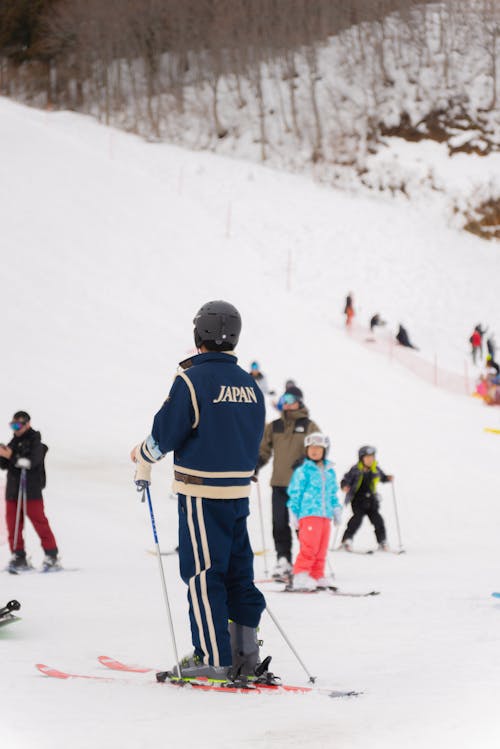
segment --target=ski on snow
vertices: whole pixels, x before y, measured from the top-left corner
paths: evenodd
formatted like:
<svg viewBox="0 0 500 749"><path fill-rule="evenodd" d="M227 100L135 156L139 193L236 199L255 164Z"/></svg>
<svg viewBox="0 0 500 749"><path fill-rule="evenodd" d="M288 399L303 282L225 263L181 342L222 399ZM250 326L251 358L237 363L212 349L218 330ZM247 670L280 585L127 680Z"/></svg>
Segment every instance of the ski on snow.
<svg viewBox="0 0 500 749"><path fill-rule="evenodd" d="M228 693L260 694L265 693L319 693L335 698L357 696L362 692L336 690L324 688L301 686L260 684L232 684L228 682L217 682L204 678L200 678L196 680L187 680L165 677L163 672L162 678L157 681L179 687L188 687L203 691L217 691ZM47 677L63 680L81 679L103 681L107 682L114 681L126 681L128 680L109 676L88 675L62 671L43 664L36 664L36 668ZM101 664L112 670L124 673L153 673L156 669L124 664L107 656L100 656L98 659Z"/></svg>
<svg viewBox="0 0 500 749"><path fill-rule="evenodd" d="M342 597L364 597L380 595L380 591L357 592L343 591L334 586L332 586L325 588L319 588L312 590L294 590L291 586L291 579L279 578L281 579L271 578L270 579L256 580L255 583L260 584L272 583L279 584L285 584L285 587L278 590L265 590L265 593L281 593L285 592L290 593L311 593L318 594L322 593Z"/></svg>
<svg viewBox="0 0 500 749"><path fill-rule="evenodd" d="M57 574L63 572L75 572L80 571L80 568L66 567L61 566L53 568L46 569L42 568L38 569L33 566L29 566L29 567L22 569L17 570L13 568L7 567L4 571L12 575L30 575L36 573L38 574L49 575Z"/></svg>
<svg viewBox="0 0 500 749"><path fill-rule="evenodd" d="M373 555L377 553L381 555L386 554L401 555L406 553L405 549L387 549L383 550L375 549L346 549L341 546L334 548L330 548L329 551L333 553L339 552L345 552L349 554L360 555Z"/></svg>
<svg viewBox="0 0 500 749"><path fill-rule="evenodd" d="M284 684L272 684L260 683L250 684L251 689L256 689L261 691L288 692L304 693L317 692L325 694L332 697L351 696L356 696L362 693L351 691L340 691L327 688L320 688L312 686L300 686ZM98 659L101 664L112 670L131 673L151 673L159 670L153 668L126 664L108 656L99 656ZM169 683L178 684L181 680L175 678ZM182 685L189 684L188 680L180 684ZM221 687L215 686L216 690Z"/></svg>
<svg viewBox="0 0 500 749"><path fill-rule="evenodd" d="M366 592L344 592L334 588L319 588L311 590L303 589L295 589L290 586L286 586L285 588L279 591L270 591L272 592L302 594L317 594L326 593L334 596L353 597L367 597L380 595L380 591L376 591L374 590Z"/></svg>

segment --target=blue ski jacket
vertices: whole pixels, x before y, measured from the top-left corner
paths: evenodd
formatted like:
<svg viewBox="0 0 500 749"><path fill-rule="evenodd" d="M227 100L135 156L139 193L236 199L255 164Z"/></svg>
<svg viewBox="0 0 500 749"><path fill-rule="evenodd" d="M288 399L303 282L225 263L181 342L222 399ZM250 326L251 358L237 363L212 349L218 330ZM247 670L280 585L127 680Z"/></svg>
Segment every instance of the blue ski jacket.
<svg viewBox="0 0 500 749"><path fill-rule="evenodd" d="M303 463L295 469L287 490L289 498L287 506L299 520L304 517L312 516L332 518L335 507L341 507L337 496L338 490L338 485L335 471L332 463L327 461L321 466L306 458Z"/></svg>
<svg viewBox="0 0 500 749"><path fill-rule="evenodd" d="M234 499L248 497L250 492L250 481L256 468L265 421L264 396L252 377L238 366L234 353L206 352L181 363L167 399L154 418L152 431L141 449L145 460L157 460L174 450L174 491L185 495L217 499Z"/></svg>

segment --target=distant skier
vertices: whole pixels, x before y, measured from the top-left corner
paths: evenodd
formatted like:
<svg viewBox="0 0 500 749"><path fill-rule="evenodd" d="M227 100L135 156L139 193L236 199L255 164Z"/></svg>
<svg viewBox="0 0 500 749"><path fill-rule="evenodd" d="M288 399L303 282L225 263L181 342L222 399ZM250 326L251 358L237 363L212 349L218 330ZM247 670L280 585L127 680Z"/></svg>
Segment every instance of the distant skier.
<svg viewBox="0 0 500 749"><path fill-rule="evenodd" d="M476 326L469 340L471 347L471 352L473 364L478 364L478 355L480 360L482 357L482 336L478 331Z"/></svg>
<svg viewBox="0 0 500 749"><path fill-rule="evenodd" d="M325 576L325 564L331 528L332 517L336 525L340 524L342 509L337 497L338 489L336 474L332 463L327 460L330 438L317 431L305 437L305 459L299 462L293 473L287 490L289 498L287 504L291 517L292 527L298 528L299 534L300 550L293 567L293 589L298 590L311 590L328 587L334 584L332 576Z"/></svg>
<svg viewBox="0 0 500 749"><path fill-rule="evenodd" d="M272 573L273 577L279 578L287 575L291 572L292 540L287 503L288 499L287 488L292 475L294 463L304 455L304 439L309 434L320 431L318 426L309 417L309 410L304 406L302 390L295 386L289 386L283 396L283 410L280 417L266 425L259 451L257 471L273 457L273 469L271 477L272 497L272 514L273 536L276 551L277 561Z"/></svg>
<svg viewBox="0 0 500 749"><path fill-rule="evenodd" d="M294 379L288 379L285 383L284 393L280 397L277 401L273 401L273 405L280 413L283 409L285 395L289 388L296 388L298 387Z"/></svg>
<svg viewBox="0 0 500 749"><path fill-rule="evenodd" d="M56 541L44 511L44 504L42 491L45 486L44 456L47 449L41 441L41 433L32 429L30 415L25 411L17 411L9 424L14 434L8 445L0 445L0 469L7 470L6 501L6 518L10 549L13 554L7 569L14 574L31 569L31 565L27 559L23 538L24 512L22 491L25 480L26 513L39 537L45 553L42 570L51 571L60 568Z"/></svg>
<svg viewBox="0 0 500 749"><path fill-rule="evenodd" d="M493 360L495 360L496 350L496 344L495 337L493 333L491 333L487 339L486 342L487 350L488 354L492 357Z"/></svg>
<svg viewBox="0 0 500 749"><path fill-rule="evenodd" d="M350 291L348 295L347 294L344 310L344 312L346 319L345 321L346 327L350 327L352 324L353 318L355 314L353 303L353 295Z"/></svg>
<svg viewBox="0 0 500 749"><path fill-rule="evenodd" d="M419 349L411 343L407 331L400 323L398 332L396 336L396 339L401 346L411 348L415 350Z"/></svg>
<svg viewBox="0 0 500 749"><path fill-rule="evenodd" d="M257 361L253 361L251 364L249 373L253 378L261 390L265 395L273 395L276 393L274 391L269 389L267 379L260 369L259 365Z"/></svg>
<svg viewBox="0 0 500 749"><path fill-rule="evenodd" d="M347 493L345 504L351 504L353 514L348 523L342 539L342 546L348 551L352 551L352 540L362 523L364 517L367 516L374 527L376 538L380 549L386 551L388 547L386 539L386 531L384 521L379 511L380 502L377 492L377 485L380 480L384 483L393 481L393 476L385 474L375 461L376 449L370 446L364 446L359 449L358 456L359 460L344 476L341 482L341 489Z"/></svg>
<svg viewBox="0 0 500 749"><path fill-rule="evenodd" d="M260 663L257 627L266 604L262 594L253 583L253 555L247 529L250 483L256 465L265 419L264 396L250 375L238 366L233 351L238 342L241 329L241 319L236 307L224 301L214 301L203 305L194 318L194 338L198 354L181 363L168 397L154 419L151 435L132 451L131 457L137 464L136 482L150 482L152 465L174 450L174 488L178 493L179 521L179 560L181 577L188 586L189 615L194 652L179 663L184 678L208 677L222 680L240 675L255 676Z"/></svg>
<svg viewBox="0 0 500 749"><path fill-rule="evenodd" d="M486 369L489 374L493 374L493 376L500 374L500 366L489 353L486 357Z"/></svg>
<svg viewBox="0 0 500 749"><path fill-rule="evenodd" d="M488 329L488 327L483 328L480 323L479 324L475 326L475 330L480 336L480 343L481 359L483 356L483 343L484 337Z"/></svg>
<svg viewBox="0 0 500 749"><path fill-rule="evenodd" d="M370 320L370 331L372 331L373 332L376 327L381 327L386 325L386 321L382 320L379 313L375 313Z"/></svg>

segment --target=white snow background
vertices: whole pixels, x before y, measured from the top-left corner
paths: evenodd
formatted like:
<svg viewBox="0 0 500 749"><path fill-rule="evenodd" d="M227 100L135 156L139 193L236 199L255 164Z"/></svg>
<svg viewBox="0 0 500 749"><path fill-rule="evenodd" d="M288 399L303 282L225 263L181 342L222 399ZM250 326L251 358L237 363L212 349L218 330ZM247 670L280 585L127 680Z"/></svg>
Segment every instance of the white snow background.
<svg viewBox="0 0 500 749"><path fill-rule="evenodd" d="M479 322L495 327L500 317L498 245L456 232L424 205L344 194L249 163L142 141L75 114L48 114L0 99L0 296L2 303L0 406L3 442L9 439L8 421L16 409L27 409L48 445L46 507L66 567L79 569L55 575L0 576L0 604L18 597L23 621L0 631L0 731L2 747L21 749L135 749L161 746L206 747L334 747L338 749L498 747L500 607L489 594L500 587L498 473L499 437L483 431L499 425L498 414L470 397L454 395L419 380L413 373L350 339L343 330L342 308L346 292L354 291L360 327L378 310L392 332L401 321L422 350L414 356L431 359L437 352L442 366L462 372L471 328ZM256 357L278 393L289 376L302 386L312 416L332 438L332 456L340 476L354 463L359 444L375 443L383 470L393 473L406 555L329 555L341 589L382 591L379 597L358 599L268 594L268 604L320 685L364 691L360 698L334 701L323 695L242 695L199 693L154 684L152 675L133 674L115 681L51 681L34 670L39 661L74 673L115 676L97 663L100 654L161 669L173 665L173 654L161 590L148 513L135 491L129 449L149 432L152 418L167 394L177 364L192 348L192 318L199 305L216 297L236 303L244 318L239 357L244 368ZM176 545L176 502L170 495L171 461L156 467L151 489L162 548ZM260 626L265 652L273 655L273 668L288 683L306 684L307 678L266 613ZM180 653L190 648L185 589L173 555L163 559ZM385 486L382 508L392 546L398 545L391 489ZM261 472L267 548L271 548L269 469ZM250 528L254 549L262 548L255 493ZM355 541L358 549L374 546L373 532L366 522ZM26 541L36 566L43 554L31 528ZM265 574L262 555L255 562L257 579ZM0 565L8 563L8 547L0 546Z"/></svg>

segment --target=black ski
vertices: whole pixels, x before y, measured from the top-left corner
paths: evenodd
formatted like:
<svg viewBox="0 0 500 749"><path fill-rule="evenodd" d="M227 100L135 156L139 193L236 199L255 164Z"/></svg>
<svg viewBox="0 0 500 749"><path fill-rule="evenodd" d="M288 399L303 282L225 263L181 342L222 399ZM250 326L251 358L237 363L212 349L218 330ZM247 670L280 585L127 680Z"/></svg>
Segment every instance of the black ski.
<svg viewBox="0 0 500 749"><path fill-rule="evenodd" d="M380 595L380 591L358 592L348 592L342 591L335 587L321 588L317 588L312 590L300 589L295 589L291 586L286 586L283 590L271 592L282 592L298 594L315 594L326 593L334 596L353 597L366 597Z"/></svg>

